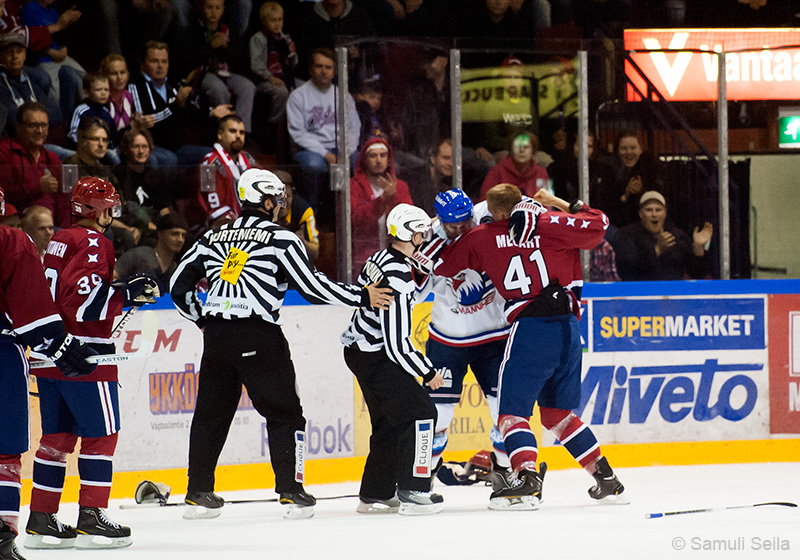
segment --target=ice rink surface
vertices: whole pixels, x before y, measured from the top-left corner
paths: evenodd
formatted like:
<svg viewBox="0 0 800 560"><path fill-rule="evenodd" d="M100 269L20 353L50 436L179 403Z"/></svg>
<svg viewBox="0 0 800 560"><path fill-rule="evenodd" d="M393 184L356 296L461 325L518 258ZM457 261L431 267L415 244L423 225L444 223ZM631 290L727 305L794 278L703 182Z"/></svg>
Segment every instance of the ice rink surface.
<svg viewBox="0 0 800 560"><path fill-rule="evenodd" d="M21 549L28 560L84 558L132 560L281 559L427 559L490 560L513 557L550 559L600 559L721 558L732 559L769 558L800 558L800 508L770 506L646 519L645 513L752 504L769 501L800 502L800 463L776 463L617 469L632 504L625 506L604 506L593 502L586 493L593 480L583 470L549 471L544 484L544 502L537 512L499 512L487 510L490 489L481 485L458 487L436 485L445 498L445 512L432 516L367 515L355 513L356 497L319 501L314 519L284 521L278 503L227 504L219 518L189 521L181 518L182 507L119 509L120 501L111 502L109 517L132 528L134 544L131 548L109 551L38 551ZM358 493L357 483L307 486L317 497ZM226 499L275 498L272 490L222 493ZM65 504L59 513L62 521L75 524L77 504ZM27 508L23 508L21 527L27 520ZM182 501L182 496L172 496L170 501Z"/></svg>

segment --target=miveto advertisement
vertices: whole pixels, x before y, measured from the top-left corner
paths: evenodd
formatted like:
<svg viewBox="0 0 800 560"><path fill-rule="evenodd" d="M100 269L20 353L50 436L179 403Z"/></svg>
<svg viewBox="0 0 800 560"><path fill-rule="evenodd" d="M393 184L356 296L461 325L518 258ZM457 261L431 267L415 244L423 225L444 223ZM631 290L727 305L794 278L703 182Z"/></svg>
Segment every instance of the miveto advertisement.
<svg viewBox="0 0 800 560"><path fill-rule="evenodd" d="M766 328L766 297L667 297L632 299L590 299L585 307L584 354L581 403L576 412L590 425L601 441L608 443L629 443L755 439L769 437L769 376Z"/></svg>
<svg viewBox="0 0 800 560"><path fill-rule="evenodd" d="M115 462L119 469L130 471L183 467L187 464L190 427L196 400L198 377L203 345L201 332L194 324L182 318L174 309L164 305L162 309L149 312L158 314L158 330L153 353L146 359L131 360L120 366L120 402L122 427ZM344 364L339 336L346 326L352 310L341 306L286 305L282 310L283 330L291 349L297 375L297 384L307 423L307 459L352 456L354 445L352 376ZM243 464L270 461L264 421L244 391L220 460L220 464ZM133 318L118 342L118 351L135 352L141 343L142 309ZM269 375L269 357L265 357L265 375Z"/></svg>

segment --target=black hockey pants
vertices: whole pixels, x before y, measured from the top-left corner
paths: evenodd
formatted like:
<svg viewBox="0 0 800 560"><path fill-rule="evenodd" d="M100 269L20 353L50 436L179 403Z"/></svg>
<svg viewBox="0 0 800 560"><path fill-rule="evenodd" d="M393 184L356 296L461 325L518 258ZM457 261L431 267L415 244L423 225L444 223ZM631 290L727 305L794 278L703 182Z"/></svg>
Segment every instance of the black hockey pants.
<svg viewBox="0 0 800 560"><path fill-rule="evenodd" d="M210 319L204 330L204 350L199 376L197 401L191 427L189 457L188 491L212 491L214 487L214 472L240 399L243 384L246 388L255 409L266 419L269 449L272 467L275 474L277 492L296 492L302 489L302 484L296 480L298 468L302 473L302 466L296 463L296 436L305 431L305 420L295 385L295 372L287 342L279 326L256 318L231 320Z"/></svg>
<svg viewBox="0 0 800 560"><path fill-rule="evenodd" d="M417 454L417 421L431 421L431 436L438 416L436 408L426 391L415 378L389 359L385 351L367 352L345 347L344 352L345 362L357 379L369 411L372 430L369 453L363 474L360 495L366 498L386 500L393 496L396 488L407 490L430 491L431 483L430 474L423 477L415 476L415 458ZM432 446L432 439L426 444Z"/></svg>

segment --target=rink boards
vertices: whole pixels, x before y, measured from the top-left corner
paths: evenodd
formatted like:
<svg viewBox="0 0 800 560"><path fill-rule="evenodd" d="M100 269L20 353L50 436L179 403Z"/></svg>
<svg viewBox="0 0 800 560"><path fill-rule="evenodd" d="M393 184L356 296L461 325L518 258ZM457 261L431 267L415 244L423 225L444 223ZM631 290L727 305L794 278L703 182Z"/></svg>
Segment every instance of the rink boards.
<svg viewBox="0 0 800 560"><path fill-rule="evenodd" d="M591 427L616 466L800 460L800 320L800 281L732 281L587 285L584 290L583 329L584 358L581 404L576 411ZM202 352L202 334L193 324L181 318L165 297L155 306L159 327L155 350L148 358L120 365L121 432L116 456L114 496L131 496L137 479L148 478L170 483L177 493L184 490L189 434ZM358 480L368 448L369 418L356 384L344 363L339 338L353 310L344 307L307 305L295 294L289 295L282 313L284 333L290 344L307 423L306 440L307 480L318 483ZM270 487L272 481L264 422L244 392L217 470L217 487L227 490ZM449 456L464 461L477 449L488 448L491 421L480 390L471 375L450 428ZM568 468L575 464L546 431L541 438L541 456L554 468ZM117 351L134 352L139 347L141 315L136 315L120 339ZM414 343L424 348L430 303L423 303L415 311Z"/></svg>

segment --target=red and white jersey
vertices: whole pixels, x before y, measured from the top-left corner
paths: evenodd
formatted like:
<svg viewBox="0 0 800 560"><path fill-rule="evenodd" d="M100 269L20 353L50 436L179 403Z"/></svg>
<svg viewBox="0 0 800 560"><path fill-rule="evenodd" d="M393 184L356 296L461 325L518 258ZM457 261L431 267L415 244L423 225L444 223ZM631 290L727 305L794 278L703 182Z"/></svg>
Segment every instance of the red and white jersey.
<svg viewBox="0 0 800 560"><path fill-rule="evenodd" d="M505 311L509 322L513 321L525 305L538 296L543 288L554 282L570 290L582 287L583 279L579 249L592 249L602 240L609 223L605 214L598 210L586 207L575 215L557 211L547 211L539 217L536 233L533 240L519 245L513 244L508 234L508 220L483 224L473 228L445 249L433 270L435 274L447 277L458 277L465 269L486 272L500 294L507 302Z"/></svg>
<svg viewBox="0 0 800 560"><path fill-rule="evenodd" d="M500 297L487 273L467 269L454 278L447 278L433 274L429 274L422 285L417 287L417 301L422 301L432 290L434 298L428 330L430 338L445 345L462 347L473 346L507 338L510 326L505 317L504 310L505 301ZM434 232L437 237L446 239L446 235L438 221L434 227Z"/></svg>
<svg viewBox="0 0 800 560"><path fill-rule="evenodd" d="M257 165L254 159L248 152L242 151L233 159L219 143L214 143L214 149L203 160L200 164L211 165L215 170L215 192L199 192L199 201L207 216L209 223L227 214L232 220L240 215L241 209L236 196L236 190L241 173Z"/></svg>
<svg viewBox="0 0 800 560"><path fill-rule="evenodd" d="M0 342L20 340L23 344L31 347L34 351L43 346L49 346L52 340L64 332L63 324L52 299L35 246L28 235L17 229L0 226Z"/></svg>
<svg viewBox="0 0 800 560"><path fill-rule="evenodd" d="M112 242L97 231L79 226L57 231L49 243L44 259L45 275L50 282L51 293L68 332L85 342L91 344L101 353L114 353L114 348L111 336L115 316L121 314L124 294L111 287L115 262L115 252ZM80 377L79 381L117 381L117 369L115 365L105 365L97 368L92 374ZM55 367L36 371L37 376L66 379Z"/></svg>

